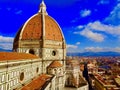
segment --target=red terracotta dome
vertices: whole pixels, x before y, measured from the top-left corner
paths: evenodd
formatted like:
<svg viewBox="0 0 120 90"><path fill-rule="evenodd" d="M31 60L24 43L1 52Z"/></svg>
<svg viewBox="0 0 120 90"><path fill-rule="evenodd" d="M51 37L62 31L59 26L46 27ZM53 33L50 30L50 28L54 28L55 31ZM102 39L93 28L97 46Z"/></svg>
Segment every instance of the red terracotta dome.
<svg viewBox="0 0 120 90"><path fill-rule="evenodd" d="M56 21L51 17L47 14L46 9L46 7L44 3L41 3L39 12L31 17L31 18L26 21L26 22L20 29L16 35L15 39L14 40L14 44L16 44L17 44L19 40L41 40L43 37L44 34L44 39L47 40L63 41L64 38L60 27ZM12 47L14 48L15 45Z"/></svg>
<svg viewBox="0 0 120 90"><path fill-rule="evenodd" d="M39 13L30 18L18 32L15 38L15 42L19 40L19 39L21 40L38 39L42 39L42 33L43 35L42 28L42 23L43 25L41 18L42 20L42 15ZM63 39L63 38L60 27L59 26L54 19L47 15L45 15L45 39L51 40L55 40L62 41Z"/></svg>
<svg viewBox="0 0 120 90"><path fill-rule="evenodd" d="M64 66L58 61L54 61L47 67L52 68L56 68Z"/></svg>

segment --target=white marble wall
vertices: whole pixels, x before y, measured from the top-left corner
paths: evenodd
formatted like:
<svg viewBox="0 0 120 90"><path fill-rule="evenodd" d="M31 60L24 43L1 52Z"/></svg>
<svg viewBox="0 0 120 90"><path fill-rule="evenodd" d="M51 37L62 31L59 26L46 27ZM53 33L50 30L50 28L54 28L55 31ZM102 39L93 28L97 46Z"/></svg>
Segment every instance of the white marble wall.
<svg viewBox="0 0 120 90"><path fill-rule="evenodd" d="M0 62L0 90L9 90L18 89L22 86L26 84L30 81L35 77L39 75L40 73L41 75L42 67L41 69L42 64L40 59L36 59L32 60L19 60L15 61L17 60L10 61ZM23 78L23 80L20 80L21 73L24 73ZM38 71L37 73L37 68L39 68Z"/></svg>
<svg viewBox="0 0 120 90"><path fill-rule="evenodd" d="M57 49L47 48L43 48L43 60L62 60L63 58L63 50L61 49ZM52 54L53 51L56 51L56 55L54 57Z"/></svg>
<svg viewBox="0 0 120 90"><path fill-rule="evenodd" d="M56 90L63 90L65 78L63 77L65 77L65 73L64 72L63 67L60 67L56 68L48 68L48 74L52 74L56 76L55 85Z"/></svg>

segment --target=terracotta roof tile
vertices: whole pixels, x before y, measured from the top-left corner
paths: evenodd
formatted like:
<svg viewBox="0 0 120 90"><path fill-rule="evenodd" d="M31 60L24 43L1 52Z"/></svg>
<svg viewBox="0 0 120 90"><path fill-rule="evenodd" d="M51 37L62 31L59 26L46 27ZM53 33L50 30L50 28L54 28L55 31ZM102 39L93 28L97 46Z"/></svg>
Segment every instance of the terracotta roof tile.
<svg viewBox="0 0 120 90"><path fill-rule="evenodd" d="M19 43L17 42L20 38L20 34L22 33L22 34L21 37L22 35L21 39L24 40L39 39L37 40L42 39L42 32L43 34L42 29L42 23L43 25L42 20L42 16L41 14L37 14L35 15L27 22L25 22L27 23L23 25L18 32L14 40L14 44L16 44L16 42ZM63 38L60 27L59 26L54 19L47 15L45 15L45 35L46 33L45 38L49 40L53 40L62 41L63 39ZM22 31L22 29L24 29L23 32Z"/></svg>
<svg viewBox="0 0 120 90"><path fill-rule="evenodd" d="M41 75L37 78L32 81L32 82L27 85L21 88L23 89L20 90L40 90L46 82L52 78L52 76L51 75L43 74Z"/></svg>
<svg viewBox="0 0 120 90"><path fill-rule="evenodd" d="M0 52L0 61L7 60L5 61L10 60L16 60L29 59L35 59L40 58L36 56L31 54L24 53L10 52Z"/></svg>
<svg viewBox="0 0 120 90"><path fill-rule="evenodd" d="M33 39L41 39L42 37L42 24L41 15L37 15L39 14L36 15L30 19L24 28L22 35L22 39L21 37L22 40ZM22 27L22 29L23 29L23 28Z"/></svg>
<svg viewBox="0 0 120 90"><path fill-rule="evenodd" d="M58 61L54 61L47 67L51 68L55 68L64 66Z"/></svg>
<svg viewBox="0 0 120 90"><path fill-rule="evenodd" d="M45 23L46 35L46 39L53 40L62 41L62 37L63 39L61 31L58 25L55 21L54 19L53 19L49 16L45 16Z"/></svg>

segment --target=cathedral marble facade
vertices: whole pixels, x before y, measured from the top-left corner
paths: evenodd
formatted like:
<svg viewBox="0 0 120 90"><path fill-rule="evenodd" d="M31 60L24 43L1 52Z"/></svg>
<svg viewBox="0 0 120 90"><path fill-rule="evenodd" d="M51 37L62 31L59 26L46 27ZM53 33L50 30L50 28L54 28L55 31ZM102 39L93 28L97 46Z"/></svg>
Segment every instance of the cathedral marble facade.
<svg viewBox="0 0 120 90"><path fill-rule="evenodd" d="M57 22L51 17L48 14L46 10L46 6L44 2L42 0L42 3L40 5L40 9L37 14L34 15L28 19L22 27L18 31L14 40L13 47L13 52L9 53L5 52L1 52L0 57L1 61L0 59L0 90L33 90L40 89L42 90L44 87L44 90L62 90L63 86L64 88L65 78L65 64L66 50L66 46L64 37L61 29ZM36 85L32 82L38 82L39 84L35 83L39 86L33 86ZM41 76L42 78L42 79L40 78Z"/></svg>
<svg viewBox="0 0 120 90"><path fill-rule="evenodd" d="M13 44L13 52L0 52L0 90L64 90L65 85L66 79L66 44L64 36L60 27L56 21L51 17L48 14L46 10L46 6L44 2L44 1L40 4L40 8L38 12L38 13L29 18L25 23L18 31L15 37ZM79 74L75 74L73 75L77 75L77 82L79 82ZM68 79L69 77L69 73L67 77Z"/></svg>

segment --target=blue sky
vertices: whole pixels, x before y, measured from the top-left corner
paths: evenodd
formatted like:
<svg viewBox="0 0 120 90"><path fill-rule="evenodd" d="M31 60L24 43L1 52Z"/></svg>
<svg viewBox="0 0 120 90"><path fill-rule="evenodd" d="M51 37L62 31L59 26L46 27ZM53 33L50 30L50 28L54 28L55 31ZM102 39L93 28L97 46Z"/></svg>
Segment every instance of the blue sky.
<svg viewBox="0 0 120 90"><path fill-rule="evenodd" d="M67 45L67 51L70 52L87 52L89 51L96 52L111 51L120 52L120 0L56 0L45 0L46 5L48 14L51 16L58 22L62 29L65 36L66 41ZM0 3L0 48L10 50L12 49L13 38L14 38L16 33L19 29L30 17L38 12L40 3L41 3L41 0L1 0Z"/></svg>

